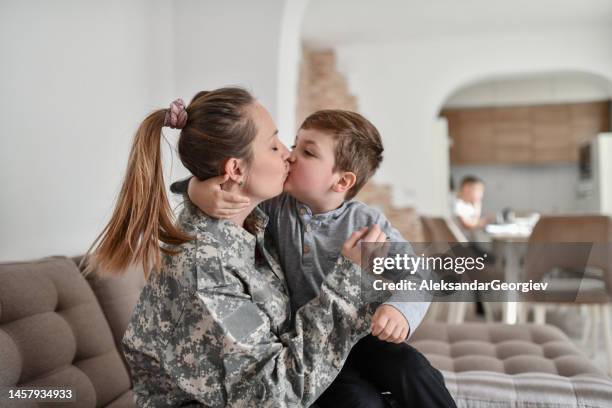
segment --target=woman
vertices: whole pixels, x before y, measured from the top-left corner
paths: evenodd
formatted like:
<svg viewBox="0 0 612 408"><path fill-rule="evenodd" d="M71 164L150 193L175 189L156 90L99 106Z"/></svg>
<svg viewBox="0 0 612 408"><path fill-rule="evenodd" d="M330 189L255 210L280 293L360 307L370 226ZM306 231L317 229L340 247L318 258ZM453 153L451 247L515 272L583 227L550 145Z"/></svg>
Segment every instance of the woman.
<svg viewBox="0 0 612 408"><path fill-rule="evenodd" d="M371 308L360 299L359 241L384 242L386 237L377 226L356 232L344 245L342 254L322 289L320 296L291 316L288 295L282 272L273 253L263 242L266 216L255 208L257 204L280 193L287 174L288 151L280 141L269 113L246 91L233 87L198 93L186 109L180 100L173 103L170 109L159 110L149 115L141 125L135 137L123 186L112 218L98 239L92 264L111 271L121 271L134 262L142 262L147 272L151 261L154 267L142 292L123 340L124 352L130 367L138 406L309 406L336 376L352 346L367 333ZM209 218L187 201L175 226L172 222L172 213L165 193L160 152L161 129L165 125L182 129L178 144L179 155L186 168L201 181L224 173L228 179L223 188L250 197L253 212L240 213L227 221Z"/></svg>

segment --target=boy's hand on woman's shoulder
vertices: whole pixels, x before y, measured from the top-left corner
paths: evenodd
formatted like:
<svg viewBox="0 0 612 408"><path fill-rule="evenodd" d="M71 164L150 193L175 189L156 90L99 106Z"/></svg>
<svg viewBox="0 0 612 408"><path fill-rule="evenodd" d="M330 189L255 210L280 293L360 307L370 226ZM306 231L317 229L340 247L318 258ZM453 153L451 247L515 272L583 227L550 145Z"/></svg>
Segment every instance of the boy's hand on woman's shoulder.
<svg viewBox="0 0 612 408"><path fill-rule="evenodd" d="M248 197L239 194L227 192L222 189L222 185L229 179L228 174L201 181L194 177L189 180L188 191L189 199L206 214L214 218L230 218L248 208L250 201Z"/></svg>
<svg viewBox="0 0 612 408"><path fill-rule="evenodd" d="M401 312L393 306L385 304L381 304L377 309L372 317L371 330L372 335L379 338L381 340L398 344L406 340L410 330L409 323Z"/></svg>

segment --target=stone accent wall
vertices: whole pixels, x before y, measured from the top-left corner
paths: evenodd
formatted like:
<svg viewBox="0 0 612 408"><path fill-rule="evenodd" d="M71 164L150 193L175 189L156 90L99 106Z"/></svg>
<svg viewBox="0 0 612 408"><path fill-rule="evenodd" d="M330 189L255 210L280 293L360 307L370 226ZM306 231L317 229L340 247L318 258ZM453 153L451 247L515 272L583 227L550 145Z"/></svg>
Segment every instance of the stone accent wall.
<svg viewBox="0 0 612 408"><path fill-rule="evenodd" d="M296 130L309 114L322 109L341 109L359 111L356 97L350 94L346 79L337 69L335 52L331 50L316 51L304 48L300 68L296 121Z"/></svg>
<svg viewBox="0 0 612 408"><path fill-rule="evenodd" d="M393 206L391 201L391 186L384 184L379 184L369 181L357 195L356 199L378 209L383 212L389 221L402 235L407 241L414 242L425 242L426 238L423 226L420 217L413 208L398 208Z"/></svg>

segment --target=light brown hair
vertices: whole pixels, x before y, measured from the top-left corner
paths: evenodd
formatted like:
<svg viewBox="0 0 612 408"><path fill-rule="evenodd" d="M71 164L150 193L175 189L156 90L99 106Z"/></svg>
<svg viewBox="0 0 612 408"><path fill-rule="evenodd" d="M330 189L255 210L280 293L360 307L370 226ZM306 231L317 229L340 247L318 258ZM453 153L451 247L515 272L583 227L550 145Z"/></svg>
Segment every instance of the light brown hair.
<svg viewBox="0 0 612 408"><path fill-rule="evenodd" d="M87 257L87 272L96 269L105 273L119 275L132 263L142 263L146 277L152 262L157 273L161 268L161 252L173 254L177 251L170 248L193 239L174 224L174 217L167 197L162 168L161 146L162 129L168 109L160 109L153 112L143 121L135 135L123 184L111 219L90 248L92 255ZM257 131L248 109L256 100L250 93L240 88L223 88L212 91L203 91L196 94L186 109L188 117L178 139L178 152L183 165L198 179L203 180L222 174L224 164L230 158L244 159L248 167L252 160L252 143Z"/></svg>
<svg viewBox="0 0 612 408"><path fill-rule="evenodd" d="M465 185L472 184L480 184L484 185L484 183L481 179L476 176L470 175L464 176L460 183L460 188L464 187Z"/></svg>
<svg viewBox="0 0 612 408"><path fill-rule="evenodd" d="M383 158L382 154L384 150L379 132L373 124L361 115L355 112L343 110L330 109L317 111L306 118L300 128L307 130L312 129L327 133L333 137L335 142L335 165L333 170L348 171L355 173L356 181L354 185L346 194L345 200L353 198L377 170Z"/></svg>

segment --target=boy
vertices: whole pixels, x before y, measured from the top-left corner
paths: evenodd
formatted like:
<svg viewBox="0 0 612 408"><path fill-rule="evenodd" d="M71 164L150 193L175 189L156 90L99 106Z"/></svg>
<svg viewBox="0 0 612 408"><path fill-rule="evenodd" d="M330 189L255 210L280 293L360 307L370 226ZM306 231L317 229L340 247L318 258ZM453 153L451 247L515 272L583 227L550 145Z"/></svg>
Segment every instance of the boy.
<svg viewBox="0 0 612 408"><path fill-rule="evenodd" d="M339 255L343 242L356 230L377 223L392 242L406 242L380 212L352 199L374 173L382 160L383 146L377 129L358 113L338 110L323 110L310 115L300 127L290 158L291 169L282 194L260 205L269 218L266 229L278 253L286 278L294 311L318 295L320 286ZM455 406L445 386L441 373L430 365L424 356L404 342L421 322L429 304L425 302L400 302L393 297L379 307L372 318L372 332L355 345L339 375L316 402L321 407L383 407L385 403L380 392L391 391L393 398L402 406ZM212 199L216 187L211 180L202 182L192 179L189 183L189 198L202 210L212 216L225 216L233 204Z"/></svg>
<svg viewBox="0 0 612 408"><path fill-rule="evenodd" d="M462 179L453 208L453 213L457 218L461 227L468 237L472 237L474 231L484 228L487 223L488 219L481 216L482 202L484 194L484 183L478 178L474 176L467 176Z"/></svg>

